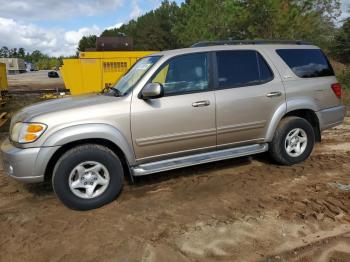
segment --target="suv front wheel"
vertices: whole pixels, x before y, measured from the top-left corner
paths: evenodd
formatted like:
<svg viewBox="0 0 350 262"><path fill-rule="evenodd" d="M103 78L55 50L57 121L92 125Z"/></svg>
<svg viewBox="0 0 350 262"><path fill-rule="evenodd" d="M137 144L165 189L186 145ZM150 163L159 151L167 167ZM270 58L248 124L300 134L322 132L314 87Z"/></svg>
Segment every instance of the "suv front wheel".
<svg viewBox="0 0 350 262"><path fill-rule="evenodd" d="M122 189L124 176L121 162L116 154L109 149L103 146L92 144L87 144L72 148L62 155L55 166L52 179L53 188L58 198L67 206L73 209L80 210L87 210L97 208L114 200L118 195Z"/></svg>
<svg viewBox="0 0 350 262"><path fill-rule="evenodd" d="M299 163L303 161L308 158L312 151L314 146L315 140L315 136L314 131L312 127L308 121L302 118L298 117L290 116L292 117L287 117L281 120L275 132L274 137L270 145L269 153L274 160L281 164L286 165L291 165Z"/></svg>

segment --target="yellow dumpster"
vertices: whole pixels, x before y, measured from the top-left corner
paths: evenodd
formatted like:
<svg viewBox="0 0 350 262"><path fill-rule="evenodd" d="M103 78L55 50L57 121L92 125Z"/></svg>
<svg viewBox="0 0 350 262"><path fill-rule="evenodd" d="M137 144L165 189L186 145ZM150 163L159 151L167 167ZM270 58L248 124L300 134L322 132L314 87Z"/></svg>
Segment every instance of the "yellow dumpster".
<svg viewBox="0 0 350 262"><path fill-rule="evenodd" d="M6 92L8 88L7 76L6 65L7 64L1 63L0 64L0 89L1 95L4 91Z"/></svg>
<svg viewBox="0 0 350 262"><path fill-rule="evenodd" d="M106 86L114 85L127 70L140 58L154 53L156 51L109 51L107 52L81 52L78 59L64 59L62 67L60 69L61 75L64 81L66 89L69 89L72 95L77 95L87 93L94 93L101 92Z"/></svg>

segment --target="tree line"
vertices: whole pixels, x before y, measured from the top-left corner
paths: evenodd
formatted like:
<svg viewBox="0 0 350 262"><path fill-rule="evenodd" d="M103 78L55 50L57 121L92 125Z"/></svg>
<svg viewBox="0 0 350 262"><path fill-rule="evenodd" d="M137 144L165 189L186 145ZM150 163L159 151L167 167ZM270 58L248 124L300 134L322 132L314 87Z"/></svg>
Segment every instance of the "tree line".
<svg viewBox="0 0 350 262"><path fill-rule="evenodd" d="M263 1L257 0L187 0L179 6L175 2L164 0L159 7L125 24L118 28L108 29L102 32L101 36L115 36L126 35L134 38L134 50L163 50L186 47L203 40L212 40L235 39L239 40L250 39L301 39L318 45L339 61L345 63L350 63L350 17L340 24L336 21L340 15L340 0L267 0ZM51 69L62 65L62 57L51 57L36 50L30 53L23 48L13 48L1 47L0 52L0 57L17 57L33 63L40 69ZM87 48L94 48L97 35L83 36L78 45L78 51L83 51Z"/></svg>
<svg viewBox="0 0 350 262"><path fill-rule="evenodd" d="M267 0L263 1L257 0L187 0L179 6L174 2L164 0L159 7L117 28L104 30L101 36L113 36L126 35L134 38L134 50L164 50L191 46L194 43L205 40L234 39L240 40L247 39L300 39L314 43L344 62L350 63L350 18L347 18L340 28L337 20L341 13L339 0ZM83 37L79 43L78 50L83 52L86 48L95 47L96 35Z"/></svg>

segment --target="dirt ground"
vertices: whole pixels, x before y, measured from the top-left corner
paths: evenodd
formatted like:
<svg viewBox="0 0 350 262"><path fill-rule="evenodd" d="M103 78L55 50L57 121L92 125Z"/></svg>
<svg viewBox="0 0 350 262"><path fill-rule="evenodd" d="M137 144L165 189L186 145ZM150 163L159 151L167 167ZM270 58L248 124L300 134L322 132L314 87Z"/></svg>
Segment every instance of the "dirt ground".
<svg viewBox="0 0 350 262"><path fill-rule="evenodd" d="M10 91L24 91L46 89L64 89L64 83L62 77L58 78L49 78L47 73L51 70L39 70L41 71L28 72L20 74L8 75L7 77ZM56 72L60 75L59 71Z"/></svg>
<svg viewBox="0 0 350 262"><path fill-rule="evenodd" d="M56 198L50 186L43 184L26 185L15 181L7 177L0 167L0 261L124 261L312 261L350 261L350 117L347 117L344 124L323 133L323 142L317 145L311 157L304 163L290 167L279 166L271 163L265 154L214 163L167 172L137 179L134 185L126 183L120 197L110 204L99 209L86 212L73 211L63 206ZM7 133L1 133L0 141Z"/></svg>

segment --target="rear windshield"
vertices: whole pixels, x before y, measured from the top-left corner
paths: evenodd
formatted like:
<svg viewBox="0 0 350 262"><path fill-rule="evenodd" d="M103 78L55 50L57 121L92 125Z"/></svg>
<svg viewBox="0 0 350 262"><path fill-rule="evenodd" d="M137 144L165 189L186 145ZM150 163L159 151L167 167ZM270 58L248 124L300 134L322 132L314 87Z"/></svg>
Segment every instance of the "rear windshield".
<svg viewBox="0 0 350 262"><path fill-rule="evenodd" d="M334 75L334 71L327 58L324 54L320 49L279 49L275 51L278 53L278 54L291 69L296 75L302 78L312 78L317 77L332 76Z"/></svg>

